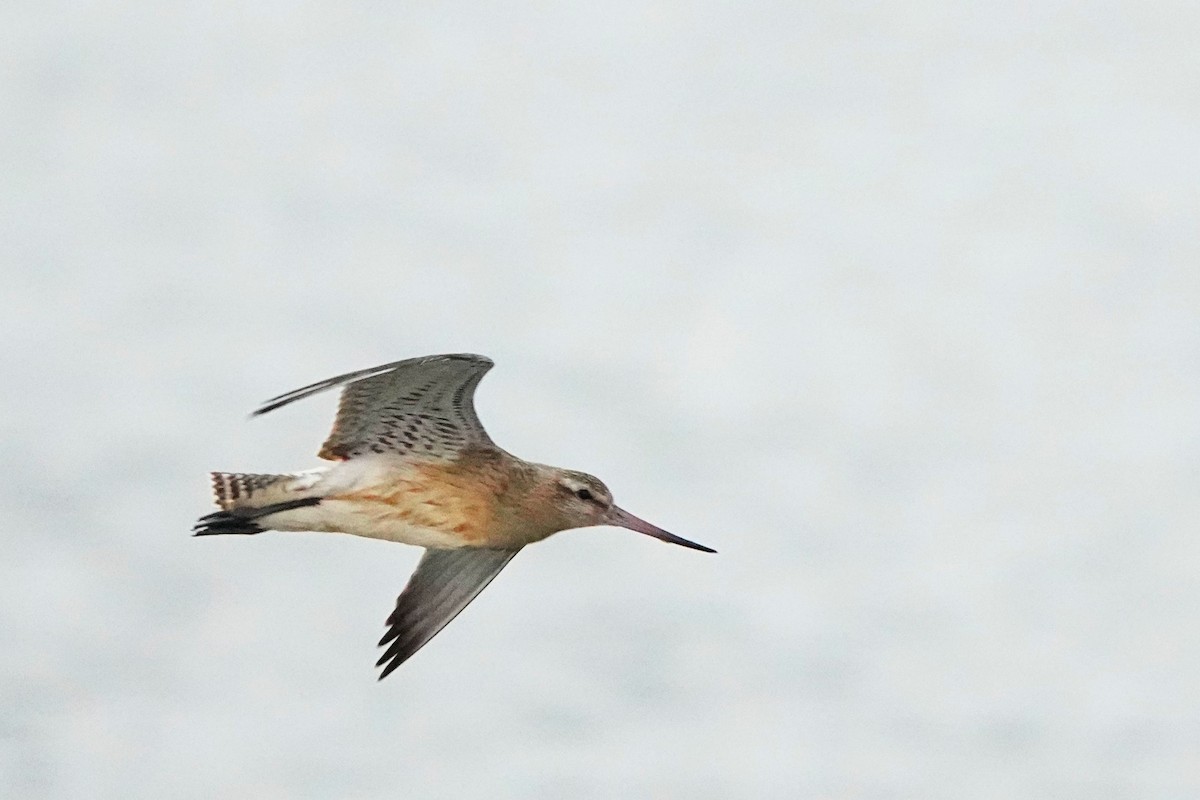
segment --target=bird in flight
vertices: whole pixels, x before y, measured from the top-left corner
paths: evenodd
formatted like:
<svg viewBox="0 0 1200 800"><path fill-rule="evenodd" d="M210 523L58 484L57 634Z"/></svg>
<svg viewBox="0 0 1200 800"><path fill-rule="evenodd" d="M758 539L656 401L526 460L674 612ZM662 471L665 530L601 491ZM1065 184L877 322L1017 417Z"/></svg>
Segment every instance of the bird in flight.
<svg viewBox="0 0 1200 800"><path fill-rule="evenodd" d="M461 612L523 547L563 530L600 525L623 527L671 543L706 552L716 551L661 529L615 506L609 489L596 477L580 472L524 461L497 447L474 413L473 391L494 362L480 355L450 354L403 360L327 379L273 398L252 413L256 416L335 387L343 387L334 427L317 455L335 463L317 469L286 474L210 473L218 511L198 519L193 535L256 534L269 530L339 532L424 547L425 552L387 621L388 630L378 645L388 647L377 663L383 679L415 653Z"/></svg>

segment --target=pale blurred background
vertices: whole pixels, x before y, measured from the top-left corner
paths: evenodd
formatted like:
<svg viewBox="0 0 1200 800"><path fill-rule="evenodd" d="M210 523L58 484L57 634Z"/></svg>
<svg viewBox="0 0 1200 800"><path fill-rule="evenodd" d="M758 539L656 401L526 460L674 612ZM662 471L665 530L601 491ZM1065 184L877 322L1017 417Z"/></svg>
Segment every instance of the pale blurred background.
<svg viewBox="0 0 1200 800"><path fill-rule="evenodd" d="M1194 4L726 3L136 3L16 2L0 7L0 371L0 515L0 795L17 798L996 798L1194 798L1200 795L1200 356L1200 12ZM189 525L209 508L208 469L275 471L313 467L336 401L328 395L248 423L257 401L326 376L399 358L446 351L481 351L497 360L477 399L493 437L516 455L598 473L632 512L721 551L710 557L609 528L564 534L523 553L456 623L382 685L374 682L375 641L419 550L346 537L302 533L192 540Z"/></svg>

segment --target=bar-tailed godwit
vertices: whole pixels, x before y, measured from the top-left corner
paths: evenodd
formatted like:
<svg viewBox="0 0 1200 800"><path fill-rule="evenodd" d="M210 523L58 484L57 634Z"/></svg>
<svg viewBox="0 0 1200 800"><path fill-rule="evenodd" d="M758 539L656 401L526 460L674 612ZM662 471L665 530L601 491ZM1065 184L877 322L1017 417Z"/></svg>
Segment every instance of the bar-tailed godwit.
<svg viewBox="0 0 1200 800"><path fill-rule="evenodd" d="M308 471L285 474L212 473L213 491L220 510L198 520L194 535L255 534L269 530L338 532L420 546L427 549L387 621L388 630L379 644L389 646L378 662L381 680L421 648L481 592L521 548L563 530L600 525L619 526L675 544L707 552L713 549L673 535L615 506L609 488L590 474L524 461L495 446L475 414L473 399L475 388L494 362L479 355L454 354L404 360L324 380L269 400L253 413L259 415L334 387L344 386L334 426L318 455L336 464Z"/></svg>

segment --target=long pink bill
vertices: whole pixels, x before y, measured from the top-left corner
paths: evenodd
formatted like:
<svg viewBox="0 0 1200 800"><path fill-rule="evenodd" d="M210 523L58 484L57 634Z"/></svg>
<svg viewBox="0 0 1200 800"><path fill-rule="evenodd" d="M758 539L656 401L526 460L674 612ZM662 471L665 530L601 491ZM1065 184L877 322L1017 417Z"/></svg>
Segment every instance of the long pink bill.
<svg viewBox="0 0 1200 800"><path fill-rule="evenodd" d="M607 524L622 527L674 544L710 553L716 553L713 549L672 534L649 523L613 505L608 512Z"/></svg>

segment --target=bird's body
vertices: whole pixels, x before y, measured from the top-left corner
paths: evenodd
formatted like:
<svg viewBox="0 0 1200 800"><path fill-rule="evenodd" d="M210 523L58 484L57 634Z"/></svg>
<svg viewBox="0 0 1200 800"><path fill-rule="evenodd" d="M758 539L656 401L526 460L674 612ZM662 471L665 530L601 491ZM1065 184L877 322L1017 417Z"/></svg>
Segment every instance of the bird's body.
<svg viewBox="0 0 1200 800"><path fill-rule="evenodd" d="M305 472L275 475L212 473L214 494L221 510L198 521L195 534L259 533L266 530L337 532L425 547L427 552L389 619L391 629L381 644L393 643L379 664L387 663L381 678L409 657L465 607L522 547L569 528L603 524L619 525L694 549L712 551L659 529L613 506L607 488L591 475L521 460L493 444L474 414L472 392L492 362L480 356L456 355L407 360L322 381L267 402L256 415L335 386L345 386L335 427L318 455L335 463Z"/></svg>
<svg viewBox="0 0 1200 800"><path fill-rule="evenodd" d="M540 518L533 491L544 468L515 458L499 450L469 452L458 462L404 460L375 455L353 459L315 470L279 476L262 490L242 495L236 500L218 494L218 504L227 511L240 508L260 508L300 498L321 498L320 504L291 509L258 519L260 526L282 531L314 531L337 532L412 545L448 549L464 547L517 548L544 538L557 531L550 520ZM214 485L218 487L232 477L225 473L214 473Z"/></svg>

